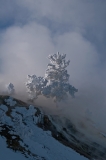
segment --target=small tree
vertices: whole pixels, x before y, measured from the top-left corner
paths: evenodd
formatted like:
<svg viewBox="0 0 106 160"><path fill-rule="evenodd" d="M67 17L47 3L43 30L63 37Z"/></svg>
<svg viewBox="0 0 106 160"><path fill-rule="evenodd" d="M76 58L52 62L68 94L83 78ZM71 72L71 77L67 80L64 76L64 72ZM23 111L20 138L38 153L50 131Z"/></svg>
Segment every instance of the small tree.
<svg viewBox="0 0 106 160"><path fill-rule="evenodd" d="M29 75L27 76L28 82L26 82L26 85L25 83L27 90L27 91L29 94L29 96L31 100L39 98L37 97L42 94L43 87L45 86L47 82L46 81L43 77L38 77L35 75Z"/></svg>
<svg viewBox="0 0 106 160"><path fill-rule="evenodd" d="M31 75L33 76L28 75L28 82L26 84L27 89L31 99L34 99L38 97L38 95L42 95L48 98L52 97L56 101L60 101L66 99L68 96L69 93L73 98L76 91L77 92L78 90L76 88L69 84L69 74L67 72L66 67L69 65L70 61L65 61L66 55L67 54L62 54L62 55L58 53L53 55L49 55L48 59L49 57L50 62L47 67L44 78L42 77L38 77L35 75Z"/></svg>
<svg viewBox="0 0 106 160"><path fill-rule="evenodd" d="M8 83L10 84L6 85L7 90L8 94L12 95L13 94L15 93L14 85L12 83Z"/></svg>

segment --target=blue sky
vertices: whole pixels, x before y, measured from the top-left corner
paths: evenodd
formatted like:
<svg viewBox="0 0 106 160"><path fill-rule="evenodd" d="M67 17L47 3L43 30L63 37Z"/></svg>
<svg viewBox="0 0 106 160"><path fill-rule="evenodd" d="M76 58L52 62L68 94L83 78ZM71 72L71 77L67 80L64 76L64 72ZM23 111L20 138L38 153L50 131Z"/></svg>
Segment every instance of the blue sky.
<svg viewBox="0 0 106 160"><path fill-rule="evenodd" d="M105 66L106 58L105 52L106 50L106 1L104 0L48 0L5 0L1 0L0 3L0 70L0 84L1 90L4 90L4 85L10 82L14 83L16 88L17 92L25 91L24 85L24 81L26 81L26 74L35 74L38 76L44 76L45 70L47 66L48 61L47 57L49 54L53 54L58 51L67 55L67 59L71 60L70 66L68 67L68 71L70 75L70 83L79 89L76 99L72 101L74 112L81 110L85 111L88 106L92 111L94 115L96 111L96 120L99 121L100 113L103 114L102 110L106 111L105 107L106 105L105 97L106 95L106 64Z"/></svg>

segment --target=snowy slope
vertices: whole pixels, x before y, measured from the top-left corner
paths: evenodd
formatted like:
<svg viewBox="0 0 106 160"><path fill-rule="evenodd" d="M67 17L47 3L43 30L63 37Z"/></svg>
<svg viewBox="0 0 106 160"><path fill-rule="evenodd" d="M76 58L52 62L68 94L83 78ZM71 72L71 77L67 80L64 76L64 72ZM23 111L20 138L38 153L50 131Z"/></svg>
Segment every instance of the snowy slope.
<svg viewBox="0 0 106 160"><path fill-rule="evenodd" d="M14 152L14 151L8 148L7 147L5 138L0 136L0 160L26 160L25 156L18 152Z"/></svg>
<svg viewBox="0 0 106 160"><path fill-rule="evenodd" d="M53 138L50 131L45 131L41 128L39 128L36 124L40 122L41 120L41 116L36 114L38 114L37 108L36 110L35 107L31 105L28 107L21 106L15 101L11 98L5 98L3 103L6 103L0 105L0 135L1 133L0 140L0 159L2 160L15 159L26 160L24 159L37 160L70 160L70 159L74 160L78 159L79 160L85 160L87 159L74 151L70 148L65 146L58 141ZM27 158L24 157L26 156Z"/></svg>
<svg viewBox="0 0 106 160"><path fill-rule="evenodd" d="M22 154L19 152L15 152L12 150L8 148L7 147L5 140L3 137L0 137L0 159L3 160L9 160L7 159L15 160L13 159L18 160L29 160L27 159L33 160L37 160L35 159L39 160L43 159L52 160L52 159L57 160L62 160L60 159L67 160L71 159L74 160L85 160L87 159L81 156L77 153L69 148L65 147L66 146L58 145L56 146L57 142L56 144L56 140L54 140L54 144L53 142L52 147L51 146L48 150L51 150L51 147L54 151L53 152L51 151L48 153L47 154L47 149L41 148L41 150L39 150L39 154L42 155L42 153L45 158L41 158L40 156L36 157L32 156L29 156L29 158L27 158ZM39 146L39 145L43 145L43 141L42 144L40 144L39 143L34 146L37 147L38 147L37 150L39 149ZM53 148L53 147L55 147L57 148ZM40 137L40 134L39 135ZM56 150L57 149L57 152ZM36 154L36 151L35 152Z"/></svg>
<svg viewBox="0 0 106 160"><path fill-rule="evenodd" d="M94 155L90 153L90 151L95 148L92 148L88 147L87 152L86 150L87 144L85 144L79 140L75 137L70 134L68 130L64 130L62 134L59 129L60 127L61 129L61 125L57 117L58 122L57 120L56 122L56 117L50 117L50 121L47 116L44 116L42 112L37 108L32 105L28 105L20 101L7 96L0 96L0 149L0 160L17 159L24 160L26 159L35 160L85 160L89 159L79 154L80 153L93 160ZM72 136L75 140L71 142L70 137L72 138ZM76 152L70 148L70 147L74 148L77 152ZM105 160L102 155L101 159ZM67 139L69 135L69 139L67 141ZM52 119L54 118L55 120Z"/></svg>

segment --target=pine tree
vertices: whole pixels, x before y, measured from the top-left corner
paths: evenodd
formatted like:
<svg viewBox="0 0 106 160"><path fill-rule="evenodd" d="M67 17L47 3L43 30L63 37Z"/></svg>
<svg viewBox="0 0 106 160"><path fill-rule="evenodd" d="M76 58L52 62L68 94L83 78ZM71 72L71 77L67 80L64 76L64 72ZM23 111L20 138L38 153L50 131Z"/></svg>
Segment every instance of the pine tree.
<svg viewBox="0 0 106 160"><path fill-rule="evenodd" d="M50 97L54 98L55 101L60 101L66 99L68 96L68 92L73 98L75 93L75 92L79 91L74 87L72 86L67 82L69 82L69 78L70 76L67 72L66 68L69 64L70 63L69 59L68 61L65 60L66 56L66 54L62 54L62 56L58 51L57 54L52 55L48 55L50 56L48 57L50 61L50 62L47 67L45 75L45 79L48 81L46 86L44 88L42 92L46 97Z"/></svg>

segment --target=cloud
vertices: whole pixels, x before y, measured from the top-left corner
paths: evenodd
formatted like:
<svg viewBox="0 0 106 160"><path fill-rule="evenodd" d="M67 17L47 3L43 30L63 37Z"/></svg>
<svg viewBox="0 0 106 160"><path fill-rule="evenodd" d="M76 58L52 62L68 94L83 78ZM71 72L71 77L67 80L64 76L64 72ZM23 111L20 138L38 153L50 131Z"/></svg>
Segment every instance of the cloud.
<svg viewBox="0 0 106 160"><path fill-rule="evenodd" d="M90 78L91 75L93 79L93 74L96 74L97 68L98 62L99 64L98 54L95 47L79 33L75 32L69 32L59 36L58 37L57 39L56 37L57 45L58 43L57 48L62 52L67 53L67 58L71 60L71 62L69 68L70 75L76 80L77 80L77 84L84 80L84 76L86 81L87 80L86 76ZM87 82L88 81L84 82L87 83Z"/></svg>
<svg viewBox="0 0 106 160"><path fill-rule="evenodd" d="M53 50L52 47L51 39L49 35L49 31L44 27L36 24L37 23L33 23L26 25L23 27L14 26L7 29L6 32L1 36L3 36L1 46L1 57L4 62L4 72L7 72L7 68L11 73L13 68L14 71L14 68L16 66L15 70L17 68L20 73L20 68L21 66L22 72L23 68L20 64L21 64L26 67L24 67L24 68L28 69L28 68L33 71L37 72L37 70L40 70L41 66L43 65L42 60L41 58L47 58L44 56L49 54L47 53L51 50ZM35 66L35 68L30 66L32 62L32 66L36 65ZM10 69L9 67L10 63L11 64ZM39 64L40 59L41 61ZM11 67L13 65L14 67ZM41 71L38 72L42 73L41 72ZM18 64L18 68L17 66Z"/></svg>

